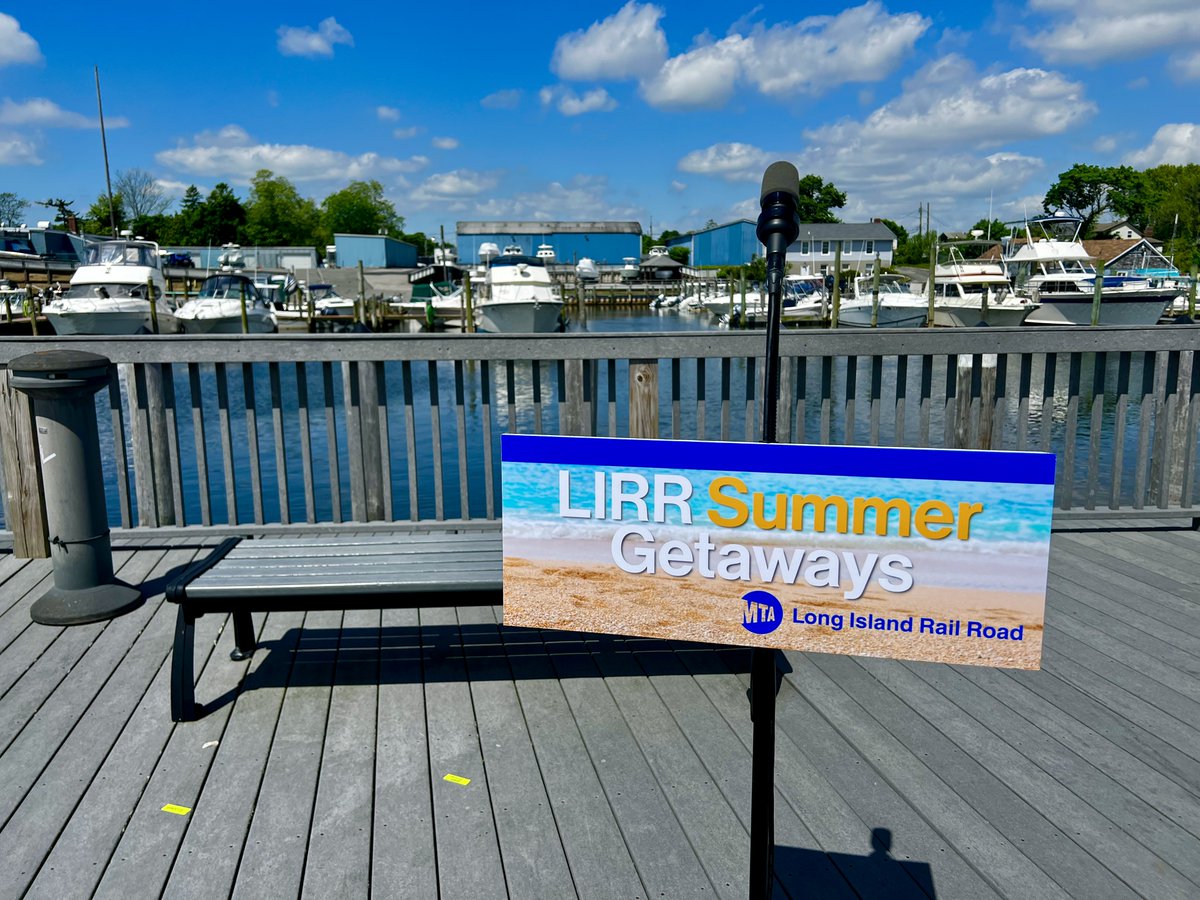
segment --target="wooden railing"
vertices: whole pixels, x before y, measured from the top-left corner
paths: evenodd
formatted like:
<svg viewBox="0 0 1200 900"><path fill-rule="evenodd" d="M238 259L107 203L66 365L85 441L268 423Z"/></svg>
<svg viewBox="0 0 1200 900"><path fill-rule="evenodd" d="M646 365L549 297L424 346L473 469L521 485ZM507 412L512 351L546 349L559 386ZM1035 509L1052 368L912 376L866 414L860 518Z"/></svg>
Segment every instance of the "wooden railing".
<svg viewBox="0 0 1200 900"><path fill-rule="evenodd" d="M761 415L764 339L761 331L527 336L389 335L0 339L0 364L34 350L68 347L104 354L119 365L108 391L97 396L111 520L125 529L199 528L230 531L336 527L340 524L496 519L500 511L499 434L508 431L754 441ZM1194 496L1200 371L1193 363L1200 325L1141 328L966 329L792 332L783 334L779 437L796 442L1044 450L1058 454L1056 506L1059 516L1200 515ZM5 520L19 549L37 544L36 450L27 407L7 389L7 373L0 379L0 437L4 448Z"/></svg>

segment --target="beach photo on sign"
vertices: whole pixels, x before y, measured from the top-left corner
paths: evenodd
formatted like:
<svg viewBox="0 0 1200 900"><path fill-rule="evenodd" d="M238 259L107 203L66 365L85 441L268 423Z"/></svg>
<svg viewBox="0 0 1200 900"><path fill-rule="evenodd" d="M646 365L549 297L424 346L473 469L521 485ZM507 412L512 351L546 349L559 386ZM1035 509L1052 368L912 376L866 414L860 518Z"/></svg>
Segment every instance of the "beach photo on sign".
<svg viewBox="0 0 1200 900"><path fill-rule="evenodd" d="M658 468L508 461L504 461L504 623L676 639L1017 668L1037 668L1040 663L1052 485L906 478Z"/></svg>

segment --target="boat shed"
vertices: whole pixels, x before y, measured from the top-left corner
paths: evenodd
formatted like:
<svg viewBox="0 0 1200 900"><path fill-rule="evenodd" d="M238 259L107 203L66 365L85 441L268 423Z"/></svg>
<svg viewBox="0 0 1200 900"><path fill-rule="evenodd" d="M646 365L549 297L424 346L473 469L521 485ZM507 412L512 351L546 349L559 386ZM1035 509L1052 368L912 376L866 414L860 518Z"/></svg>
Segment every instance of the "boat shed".
<svg viewBox="0 0 1200 900"><path fill-rule="evenodd" d="M518 245L524 255L535 256L540 245L547 244L553 248L557 263L573 264L585 256L600 265L620 266L626 257L641 257L641 228L640 223L628 221L458 221L456 225L458 259L463 265L480 263L479 249L483 244L492 243L500 250L509 245Z"/></svg>
<svg viewBox="0 0 1200 900"><path fill-rule="evenodd" d="M398 240L385 235L335 234L336 258L338 267L357 267L361 261L363 268L414 268L417 264L417 247L407 242Z"/></svg>
<svg viewBox="0 0 1200 900"><path fill-rule="evenodd" d="M753 258L764 256L765 250L756 235L756 223L748 219L741 219L724 224L712 226L675 237L664 242L667 248L684 247L689 250L689 266L696 267L738 266L748 264Z"/></svg>

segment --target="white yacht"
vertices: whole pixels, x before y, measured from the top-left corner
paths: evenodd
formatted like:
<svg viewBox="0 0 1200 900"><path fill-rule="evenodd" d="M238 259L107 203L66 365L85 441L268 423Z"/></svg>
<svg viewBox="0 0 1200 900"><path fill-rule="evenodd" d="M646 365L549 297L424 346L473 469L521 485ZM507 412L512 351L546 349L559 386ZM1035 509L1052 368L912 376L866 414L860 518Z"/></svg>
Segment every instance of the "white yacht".
<svg viewBox="0 0 1200 900"><path fill-rule="evenodd" d="M518 253L511 253L507 248L505 253L492 260L488 267L483 294L474 307L477 326L480 330L499 333L519 333L552 332L560 330L563 301L554 293L550 276L543 260Z"/></svg>
<svg viewBox="0 0 1200 900"><path fill-rule="evenodd" d="M579 281L584 282L594 282L598 280L599 276L598 269L593 259L586 257L581 257L576 264L576 276Z"/></svg>
<svg viewBox="0 0 1200 900"><path fill-rule="evenodd" d="M956 248L951 247L948 261L935 266L934 324L938 326L974 326L982 323L999 327L1021 325L1038 307L1038 303L1014 293L1003 267L998 264L980 260L966 261Z"/></svg>
<svg viewBox="0 0 1200 900"><path fill-rule="evenodd" d="M1029 325L1090 325L1097 273L1089 255L1078 235L1080 220L1066 217L1048 217L1026 224L1026 240L1003 260L1020 293L1041 306L1025 320ZM1105 275L1101 286L1100 325L1151 325L1157 323L1179 292L1175 287L1152 284L1149 278ZM1058 238L1056 229L1065 223L1075 228L1070 240ZM1039 226L1042 236L1035 239L1032 225Z"/></svg>
<svg viewBox="0 0 1200 900"><path fill-rule="evenodd" d="M465 317L465 291L462 285L455 285L449 282L414 285L412 297L409 301L392 303L393 308L402 314L412 318L408 319L419 327L413 330L429 330L462 331Z"/></svg>
<svg viewBox="0 0 1200 900"><path fill-rule="evenodd" d="M536 250L536 258L541 259L544 264L548 265L556 261L556 254L551 244L541 243Z"/></svg>
<svg viewBox="0 0 1200 900"><path fill-rule="evenodd" d="M829 297L823 276L814 274L787 275L784 284L783 304L781 310L781 324L814 324L820 322L829 315Z"/></svg>
<svg viewBox="0 0 1200 900"><path fill-rule="evenodd" d="M640 277L640 260L636 257L625 257L623 261L621 272L621 278L625 281L637 281Z"/></svg>
<svg viewBox="0 0 1200 900"><path fill-rule="evenodd" d="M234 272L220 272L205 279L196 297L186 301L175 312L185 334L211 334L274 333L278 331L277 319L272 305L248 276ZM243 330L242 313L244 307L247 327Z"/></svg>
<svg viewBox="0 0 1200 900"><path fill-rule="evenodd" d="M841 299L839 307L838 325L852 327L920 327L926 323L928 314L928 299L909 290L907 281L900 276L892 274L880 275L877 313L874 292L874 275L865 275L854 278L851 296ZM873 317L876 324L872 326Z"/></svg>
<svg viewBox="0 0 1200 900"><path fill-rule="evenodd" d="M355 299L340 296L333 284L323 283L309 284L309 292L315 314L320 315L338 315L351 316L355 314Z"/></svg>
<svg viewBox="0 0 1200 900"><path fill-rule="evenodd" d="M173 308L166 296L158 245L150 241L114 238L85 247L83 262L72 275L69 288L58 298L44 306L42 311L59 335L81 334L126 335L153 331L150 297L154 298L158 333L176 333L181 330Z"/></svg>

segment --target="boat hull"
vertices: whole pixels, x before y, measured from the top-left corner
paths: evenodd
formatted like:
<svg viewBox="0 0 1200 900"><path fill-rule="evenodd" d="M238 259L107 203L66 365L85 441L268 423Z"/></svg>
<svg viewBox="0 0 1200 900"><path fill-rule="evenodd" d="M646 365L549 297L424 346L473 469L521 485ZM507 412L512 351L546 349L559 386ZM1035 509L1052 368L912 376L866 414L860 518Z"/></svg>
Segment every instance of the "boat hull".
<svg viewBox="0 0 1200 900"><path fill-rule="evenodd" d="M892 306L881 303L878 311L876 327L884 328L922 327L925 323L927 318L927 310L914 306ZM844 305L839 309L838 326L872 328L871 322L873 311L871 302L864 304Z"/></svg>
<svg viewBox="0 0 1200 900"><path fill-rule="evenodd" d="M563 305L561 301L547 301L533 302L484 302L479 304L476 310L478 328L483 331L495 333L545 333L558 331L560 327L560 316Z"/></svg>
<svg viewBox="0 0 1200 900"><path fill-rule="evenodd" d="M1099 325L1152 325L1157 323L1176 295L1172 293L1151 296L1131 297L1102 297ZM1038 297L1042 306L1026 319L1026 323L1032 325L1091 325L1093 300L1086 297L1057 298L1044 295Z"/></svg>
<svg viewBox="0 0 1200 900"><path fill-rule="evenodd" d="M935 305L934 326L945 327L973 327L982 323L994 327L1014 327L1023 324L1037 308L1035 304L1017 305L989 305L986 313L977 305Z"/></svg>
<svg viewBox="0 0 1200 900"><path fill-rule="evenodd" d="M58 335L131 335L153 331L148 305L144 310L134 309L92 310L86 311L60 310L48 305L42 311ZM179 320L170 311L159 309L157 313L158 333L163 334L180 333Z"/></svg>
<svg viewBox="0 0 1200 900"><path fill-rule="evenodd" d="M200 317L189 319L181 319L182 331L188 334L244 334L240 314L238 316ZM275 333L278 329L277 322L267 316L248 316L247 323L249 331L244 333L256 334Z"/></svg>

